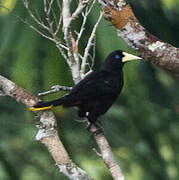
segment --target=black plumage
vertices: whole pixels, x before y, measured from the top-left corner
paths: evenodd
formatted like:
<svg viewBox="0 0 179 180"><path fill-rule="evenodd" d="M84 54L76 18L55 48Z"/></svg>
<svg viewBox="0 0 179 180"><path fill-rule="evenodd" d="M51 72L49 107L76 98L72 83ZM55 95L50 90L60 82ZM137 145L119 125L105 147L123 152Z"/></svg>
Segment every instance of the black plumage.
<svg viewBox="0 0 179 180"><path fill-rule="evenodd" d="M122 69L125 62L131 60L136 59L140 59L140 58L124 52L120 50L116 50L107 57L100 70L96 72L92 72L86 76L86 77L73 87L71 91L66 95L56 100L51 101L47 102L40 102L34 106L29 109L35 111L49 109L56 106L61 105L66 108L67 107L71 107L75 106L79 108L78 114L80 118L86 117L91 123L95 123L97 121L98 117L102 115L107 112L107 111L115 101L120 93L122 89L123 85L123 73Z"/></svg>

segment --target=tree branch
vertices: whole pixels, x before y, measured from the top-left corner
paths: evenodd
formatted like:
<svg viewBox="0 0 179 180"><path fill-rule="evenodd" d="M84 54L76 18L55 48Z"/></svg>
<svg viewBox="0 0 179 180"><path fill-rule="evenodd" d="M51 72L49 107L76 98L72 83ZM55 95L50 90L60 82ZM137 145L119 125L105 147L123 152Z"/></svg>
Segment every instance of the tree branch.
<svg viewBox="0 0 179 180"><path fill-rule="evenodd" d="M78 2L79 4L72 14L70 10L70 5L73 0L62 0L62 8L59 0L56 1L57 4L60 11L60 16L59 23L63 22L63 34L64 40L58 39L60 38L56 36L60 25L56 25L56 29L53 29L53 21L50 17L54 17L55 18L54 22L57 23L55 15L50 16L50 12L49 7L52 8L53 0L44 0L44 9L45 19L48 23L42 22L40 17L38 20L29 8L29 4L28 0L23 0L25 6L33 20L42 28L47 31L52 39L55 43L60 52L66 60L72 73L72 75L75 85L89 72L86 73L86 69L89 65L87 62L89 56L92 60L89 73L92 71L91 68L93 66L95 54L94 55L95 49L95 43L94 39L96 31L101 19L102 19L103 13L101 12L97 21L92 30L84 52L83 56L80 55L78 51L79 44L83 34L87 20L87 17L92 10L96 0L79 0ZM40 139L48 148L54 158L57 162L57 164L62 161L61 156L58 160L56 153L55 145L58 149L63 145L58 140L57 134L55 128L50 129L50 127L55 127L56 125L55 121L53 116L50 123L45 120L52 116L52 114L45 114L50 111L46 111L41 119L42 124L48 127L48 132L49 136L46 136L46 128L44 131L43 125L39 130L39 132L35 139ZM95 136L95 140L98 145L105 163L110 171L112 175L115 180L123 180L124 178L121 172L119 165L115 162L114 157L105 136L102 134L99 136ZM81 28L77 34L77 38L76 41L73 37L72 31L71 26L72 21L74 21L81 12L82 18L83 16L83 21L81 25ZM67 169L66 163L62 163L59 167L63 169L63 174L66 168ZM92 126L91 131L93 133L97 131L97 128ZM90 50L93 46L93 56L90 56ZM65 41L65 48L61 45L63 41ZM69 157L64 153L66 158L65 159L69 160ZM79 57L82 61L80 67ZM71 162L72 161L67 161L67 164ZM41 138L45 135L45 138ZM73 165L69 166L73 168ZM44 37L46 36L40 34Z"/></svg>
<svg viewBox="0 0 179 180"><path fill-rule="evenodd" d="M81 78L79 71L79 62L78 53L78 49L74 43L74 40L72 36L71 29L70 30L72 19L70 11L70 6L71 0L63 0L62 17L63 15L63 26L64 38L68 48L68 56L70 60L70 64L69 66L72 72L72 75L73 79L75 82L79 82Z"/></svg>
<svg viewBox="0 0 179 180"><path fill-rule="evenodd" d="M103 14L103 12L101 12L97 21L93 28L93 29L89 38L88 41L87 45L85 49L83 60L81 66L81 76L84 77L86 64L88 56L89 56L89 52L91 48L93 45L93 43L95 36L96 31L99 24L102 18Z"/></svg>
<svg viewBox="0 0 179 180"><path fill-rule="evenodd" d="M107 167L111 173L114 180L123 180L125 179L121 169L119 165L117 164L113 154L111 150L110 146L106 138L103 133L101 133L97 135L94 135L94 139L95 139L98 146L100 148L101 156L103 159ZM98 130L95 126L92 126L90 130L93 134Z"/></svg>
<svg viewBox="0 0 179 180"><path fill-rule="evenodd" d="M52 89L45 92L39 93L38 92L38 96L43 96L58 92L59 91L69 91L73 88L71 87L56 85L55 85L50 88Z"/></svg>
<svg viewBox="0 0 179 180"><path fill-rule="evenodd" d="M101 5L105 13L105 16L107 20L111 22L113 26L117 29L117 34L125 40L128 45L136 50L142 58L158 66L163 68L168 71L178 76L179 76L179 49L175 47L170 44L164 42L157 37L148 32L140 23L135 16L129 4L124 0L98 0L98 1Z"/></svg>
<svg viewBox="0 0 179 180"><path fill-rule="evenodd" d="M39 141L45 145L48 149L55 161L57 166L58 166L60 172L61 172L69 178L69 179L74 180L93 180L92 178L88 176L85 172L74 164L71 160L61 141L58 136L56 126L56 120L54 114L50 111L42 111L38 113L40 120L39 124L37 125L38 131L37 135L36 136L36 140ZM11 81L4 77L0 75L0 90L7 96L14 98L19 102L19 101L29 107L30 107L39 101L40 100L36 97L32 95Z"/></svg>
<svg viewBox="0 0 179 180"><path fill-rule="evenodd" d="M86 6L86 4L91 0L79 0L78 6L75 11L72 15L72 18L73 20L77 18L78 16Z"/></svg>

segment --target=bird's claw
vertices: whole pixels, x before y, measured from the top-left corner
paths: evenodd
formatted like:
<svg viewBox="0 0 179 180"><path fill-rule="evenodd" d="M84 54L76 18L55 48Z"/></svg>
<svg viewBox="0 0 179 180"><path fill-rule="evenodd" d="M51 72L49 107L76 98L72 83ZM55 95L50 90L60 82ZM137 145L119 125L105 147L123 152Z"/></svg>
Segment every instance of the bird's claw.
<svg viewBox="0 0 179 180"><path fill-rule="evenodd" d="M94 137L95 136L100 135L100 134L104 134L102 129L100 129L102 128L98 129L92 133Z"/></svg>
<svg viewBox="0 0 179 180"><path fill-rule="evenodd" d="M92 126L96 126L94 127L98 130L95 130L93 133L92 131L93 136L96 136L100 134L103 134L102 125L101 127L101 122L97 121L94 123L88 121L87 127L88 131L91 131Z"/></svg>

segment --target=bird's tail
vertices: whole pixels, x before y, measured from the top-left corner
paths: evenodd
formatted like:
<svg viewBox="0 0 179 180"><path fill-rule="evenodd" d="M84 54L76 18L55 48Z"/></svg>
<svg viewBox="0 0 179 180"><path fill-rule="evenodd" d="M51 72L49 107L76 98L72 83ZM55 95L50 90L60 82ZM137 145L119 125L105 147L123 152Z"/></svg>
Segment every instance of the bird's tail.
<svg viewBox="0 0 179 180"><path fill-rule="evenodd" d="M63 97L59 99L46 102L40 102L33 106L29 108L29 110L34 111L38 111L42 110L51 109L51 108L59 105L63 105L64 101L65 103L66 97L65 95L64 97Z"/></svg>

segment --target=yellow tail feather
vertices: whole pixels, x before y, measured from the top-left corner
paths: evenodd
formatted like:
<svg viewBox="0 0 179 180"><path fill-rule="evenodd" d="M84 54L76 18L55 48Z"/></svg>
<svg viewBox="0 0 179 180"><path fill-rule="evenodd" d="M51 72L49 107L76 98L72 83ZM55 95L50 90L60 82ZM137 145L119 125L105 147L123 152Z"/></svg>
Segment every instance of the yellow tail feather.
<svg viewBox="0 0 179 180"><path fill-rule="evenodd" d="M53 105L49 105L51 106L37 108L33 107L30 107L29 110L33 111L37 111L49 109L53 107Z"/></svg>

